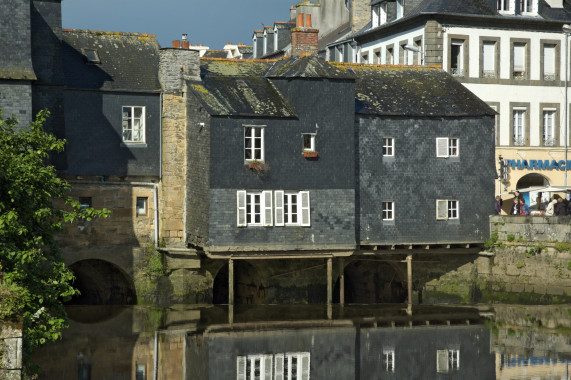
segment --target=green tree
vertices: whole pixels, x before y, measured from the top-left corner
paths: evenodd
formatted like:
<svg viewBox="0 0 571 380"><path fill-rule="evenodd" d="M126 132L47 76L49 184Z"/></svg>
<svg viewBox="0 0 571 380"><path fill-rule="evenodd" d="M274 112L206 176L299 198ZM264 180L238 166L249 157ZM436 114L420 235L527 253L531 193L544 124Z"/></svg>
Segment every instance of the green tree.
<svg viewBox="0 0 571 380"><path fill-rule="evenodd" d="M110 212L106 210L80 209L80 204L69 196L69 184L57 175L55 168L49 164L50 155L63 152L65 142L44 131L43 126L49 114L48 110L40 112L30 127L20 128L17 124L17 120L12 118L4 119L0 110L0 272L4 272L0 291L0 304L11 305L4 309L0 308L0 318L7 318L16 312L23 320L25 353L47 341L59 339L62 331L67 325L67 317L62 304L78 292L72 285L74 276L64 263L54 235L63 229L64 223L82 219L90 220L97 217L106 217Z"/></svg>

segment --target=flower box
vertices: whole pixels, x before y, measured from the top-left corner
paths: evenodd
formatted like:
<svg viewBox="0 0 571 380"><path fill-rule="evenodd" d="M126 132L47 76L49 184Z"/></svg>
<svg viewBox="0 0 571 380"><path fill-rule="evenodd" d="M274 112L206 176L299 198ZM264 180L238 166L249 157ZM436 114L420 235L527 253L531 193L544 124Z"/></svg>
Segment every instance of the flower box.
<svg viewBox="0 0 571 380"><path fill-rule="evenodd" d="M314 158L318 157L318 152L314 151L304 151L303 153L304 157L309 158Z"/></svg>

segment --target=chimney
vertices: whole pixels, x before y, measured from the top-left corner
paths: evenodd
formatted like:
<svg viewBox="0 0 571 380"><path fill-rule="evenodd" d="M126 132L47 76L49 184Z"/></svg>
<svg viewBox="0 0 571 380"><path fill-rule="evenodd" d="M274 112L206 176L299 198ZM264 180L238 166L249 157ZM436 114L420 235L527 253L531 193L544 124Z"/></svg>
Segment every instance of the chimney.
<svg viewBox="0 0 571 380"><path fill-rule="evenodd" d="M182 48L185 49L189 49L189 47L190 45L188 40L183 40L182 43Z"/></svg>
<svg viewBox="0 0 571 380"><path fill-rule="evenodd" d="M316 56L318 52L318 29L313 29L312 27L311 14L307 14L299 13L297 16L297 26L291 30L291 56L298 56L306 54Z"/></svg>
<svg viewBox="0 0 571 380"><path fill-rule="evenodd" d="M172 47L175 48L180 48L181 46L181 41L179 40L173 40L172 43Z"/></svg>

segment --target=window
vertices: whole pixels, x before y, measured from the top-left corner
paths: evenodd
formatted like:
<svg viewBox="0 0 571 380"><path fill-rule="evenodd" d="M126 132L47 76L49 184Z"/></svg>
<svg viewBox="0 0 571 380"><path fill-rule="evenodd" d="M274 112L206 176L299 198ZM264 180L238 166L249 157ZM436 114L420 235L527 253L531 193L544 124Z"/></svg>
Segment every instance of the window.
<svg viewBox="0 0 571 380"><path fill-rule="evenodd" d="M122 115L123 143L145 143L145 107L137 106L122 106Z"/></svg>
<svg viewBox="0 0 571 380"><path fill-rule="evenodd" d="M513 0L497 0L497 10L501 13L509 13L513 14L514 13L515 5L515 1Z"/></svg>
<svg viewBox="0 0 571 380"><path fill-rule="evenodd" d="M97 50L93 49L82 49L83 55L86 62L86 63L95 64L101 63L100 59L99 58Z"/></svg>
<svg viewBox="0 0 571 380"><path fill-rule="evenodd" d="M310 353L287 353L284 357L284 363L283 380L310 380ZM277 380L278 376L276 376L276 380Z"/></svg>
<svg viewBox="0 0 571 380"><path fill-rule="evenodd" d="M361 57L361 63L364 63L365 64L369 63L369 58L368 53L363 53Z"/></svg>
<svg viewBox="0 0 571 380"><path fill-rule="evenodd" d="M245 126L244 132L245 150L245 160L248 161L256 160L260 161L264 161L264 151L263 147L264 143L264 128L261 126Z"/></svg>
<svg viewBox="0 0 571 380"><path fill-rule="evenodd" d="M394 52L392 47L388 47L386 48L386 52L385 63L388 64L394 64Z"/></svg>
<svg viewBox="0 0 571 380"><path fill-rule="evenodd" d="M246 356L237 356L237 380L272 380L272 375L274 370L273 363L273 355L250 355Z"/></svg>
<svg viewBox="0 0 571 380"><path fill-rule="evenodd" d="M299 353L285 353L258 355L237 356L237 380L310 380L310 352L301 352Z"/></svg>
<svg viewBox="0 0 571 380"><path fill-rule="evenodd" d="M315 139L316 135L317 134L311 133L304 133L303 135L302 133L303 141L303 151L314 152L316 151Z"/></svg>
<svg viewBox="0 0 571 380"><path fill-rule="evenodd" d="M386 23L387 19L387 3L385 2L381 4L378 4L372 7L372 26L373 28L377 27Z"/></svg>
<svg viewBox="0 0 571 380"><path fill-rule="evenodd" d="M383 367L386 372L394 372L395 370L395 354L394 350L383 350Z"/></svg>
<svg viewBox="0 0 571 380"><path fill-rule="evenodd" d="M553 109L544 109L543 114L543 146L555 146L555 136L554 132L555 132L554 128L555 112L557 112Z"/></svg>
<svg viewBox="0 0 571 380"><path fill-rule="evenodd" d="M401 52L402 62L399 62L403 65L409 65L409 51L404 47L408 44L406 43L404 43L400 45Z"/></svg>
<svg viewBox="0 0 571 380"><path fill-rule="evenodd" d="M482 44L482 78L495 78L497 74L496 73L496 43L493 41L484 41Z"/></svg>
<svg viewBox="0 0 571 380"><path fill-rule="evenodd" d="M526 43L513 43L513 79L525 79L526 77Z"/></svg>
<svg viewBox="0 0 571 380"><path fill-rule="evenodd" d="M463 54L464 46L463 48L464 42L463 40L453 39L450 46L450 73L455 76L464 76L464 69L463 71L464 63Z"/></svg>
<svg viewBox="0 0 571 380"><path fill-rule="evenodd" d="M92 207L92 198L90 197L81 197L79 198L80 210L86 209Z"/></svg>
<svg viewBox="0 0 571 380"><path fill-rule="evenodd" d="M459 138L436 138L436 151L437 157L445 157L443 158L452 157L459 157Z"/></svg>
<svg viewBox="0 0 571 380"><path fill-rule="evenodd" d="M405 0L397 0L396 5L396 19L399 19L403 17L404 13Z"/></svg>
<svg viewBox="0 0 571 380"><path fill-rule="evenodd" d="M275 197L275 226L310 226L310 205L309 192L305 191L295 192L289 192L281 190L277 190L274 195Z"/></svg>
<svg viewBox="0 0 571 380"><path fill-rule="evenodd" d="M423 64L422 49L422 38L418 38L414 40L414 47L418 50L413 53L413 59L412 64L421 65Z"/></svg>
<svg viewBox="0 0 571 380"><path fill-rule="evenodd" d="M457 370L460 368L460 364L459 349L451 349L449 350L437 350L437 372L448 372L452 370Z"/></svg>
<svg viewBox="0 0 571 380"><path fill-rule="evenodd" d="M543 47L543 80L548 81L554 81L556 75L555 60L556 62L555 55L556 45L552 44L544 44Z"/></svg>
<svg viewBox="0 0 571 380"><path fill-rule="evenodd" d="M537 0L520 0L520 2L521 10L520 8L521 13L527 13L536 14L537 12Z"/></svg>
<svg viewBox="0 0 571 380"><path fill-rule="evenodd" d="M390 201L386 202L382 202L382 220L387 220L385 221L394 220L394 202Z"/></svg>
<svg viewBox="0 0 571 380"><path fill-rule="evenodd" d="M146 378L146 368L144 364L137 364L136 366L136 370L135 379L138 380L145 380Z"/></svg>
<svg viewBox="0 0 571 380"><path fill-rule="evenodd" d="M239 227L254 226L272 226L273 213L272 206L272 191L249 192L241 190L237 192L237 224Z"/></svg>
<svg viewBox="0 0 571 380"><path fill-rule="evenodd" d="M456 200L437 200L436 207L436 219L440 220L459 219L459 202Z"/></svg>
<svg viewBox="0 0 571 380"><path fill-rule="evenodd" d="M137 216L143 216L147 215L147 202L148 198L146 197L137 197L136 200L136 212Z"/></svg>
<svg viewBox="0 0 571 380"><path fill-rule="evenodd" d="M526 109L513 109L513 141L515 146L521 146L525 145L525 117Z"/></svg>
<svg viewBox="0 0 571 380"><path fill-rule="evenodd" d="M381 64L381 52L380 50L376 50L374 53L374 63L377 64Z"/></svg>
<svg viewBox="0 0 571 380"><path fill-rule="evenodd" d="M390 137L387 137L382 139L383 140L382 153L383 156L394 156L394 138Z"/></svg>

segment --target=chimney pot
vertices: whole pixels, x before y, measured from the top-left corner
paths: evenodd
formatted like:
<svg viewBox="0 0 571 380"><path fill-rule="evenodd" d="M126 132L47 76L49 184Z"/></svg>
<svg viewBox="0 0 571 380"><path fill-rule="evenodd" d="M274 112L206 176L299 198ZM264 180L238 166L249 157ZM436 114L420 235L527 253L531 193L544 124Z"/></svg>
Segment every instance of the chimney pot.
<svg viewBox="0 0 571 380"><path fill-rule="evenodd" d="M306 14L306 22L305 26L309 28L313 27L312 26L311 14Z"/></svg>
<svg viewBox="0 0 571 380"><path fill-rule="evenodd" d="M189 49L189 46L190 44L188 40L183 40L182 43L182 48L185 49Z"/></svg>
<svg viewBox="0 0 571 380"><path fill-rule="evenodd" d="M203 46L202 42L199 46Z"/></svg>
<svg viewBox="0 0 571 380"><path fill-rule="evenodd" d="M304 25L304 15L303 13L299 13L297 16L297 27L303 27Z"/></svg>
<svg viewBox="0 0 571 380"><path fill-rule="evenodd" d="M186 34L182 34L182 41L186 41L187 40L187 36L189 36L185 33Z"/></svg>
<svg viewBox="0 0 571 380"><path fill-rule="evenodd" d="M180 40L173 40L172 43L172 47L175 48L180 48L180 44L181 46Z"/></svg>

